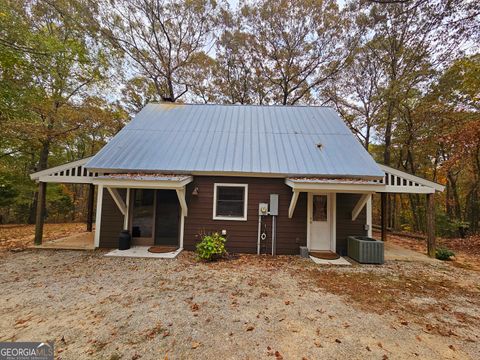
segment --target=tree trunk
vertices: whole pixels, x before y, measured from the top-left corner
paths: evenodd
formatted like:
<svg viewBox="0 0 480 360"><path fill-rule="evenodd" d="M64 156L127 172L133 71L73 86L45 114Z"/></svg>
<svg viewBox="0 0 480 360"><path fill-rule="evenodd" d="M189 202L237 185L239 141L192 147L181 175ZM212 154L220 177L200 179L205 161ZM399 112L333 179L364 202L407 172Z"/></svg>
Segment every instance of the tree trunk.
<svg viewBox="0 0 480 360"><path fill-rule="evenodd" d="M435 257L436 249L435 226L435 203L434 199L435 193L431 194L427 194L427 249L429 257Z"/></svg>
<svg viewBox="0 0 480 360"><path fill-rule="evenodd" d="M385 139L384 160L384 165L390 166L391 160L391 144L392 128L392 124L391 120L388 120L386 124L385 133Z"/></svg>
<svg viewBox="0 0 480 360"><path fill-rule="evenodd" d="M50 144L50 141L46 140L47 141L42 142L42 147L40 152L40 156L35 171L41 171L47 169L48 165L48 160ZM28 223L32 224L36 222L36 214L38 206L38 190L33 195L33 199L32 203L30 207Z"/></svg>
<svg viewBox="0 0 480 360"><path fill-rule="evenodd" d="M368 151L369 149L370 137L371 127L368 120L367 122L366 131L365 139L364 144L366 150Z"/></svg>
<svg viewBox="0 0 480 360"><path fill-rule="evenodd" d="M35 239L34 241L35 245L39 245L42 243L43 233L43 228L45 216L45 211L46 189L46 182L39 182L38 193L37 209L36 213L35 234Z"/></svg>
<svg viewBox="0 0 480 360"><path fill-rule="evenodd" d="M455 177L450 170L447 173L447 213L450 218L454 218L460 220L462 219L462 216L460 208L460 202L458 192L457 181Z"/></svg>

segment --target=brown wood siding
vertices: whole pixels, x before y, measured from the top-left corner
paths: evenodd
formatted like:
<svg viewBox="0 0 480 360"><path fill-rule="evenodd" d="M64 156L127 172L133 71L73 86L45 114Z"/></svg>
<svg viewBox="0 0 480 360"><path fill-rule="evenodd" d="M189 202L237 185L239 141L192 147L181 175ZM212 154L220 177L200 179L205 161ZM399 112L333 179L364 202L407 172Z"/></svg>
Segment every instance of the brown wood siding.
<svg viewBox="0 0 480 360"><path fill-rule="evenodd" d="M366 218L366 205L360 213L355 221L352 221L352 211L355 205L362 195L358 194L337 193L336 202L336 252L341 255L346 255L347 251L347 237L353 235L360 235L365 236L369 233L365 230Z"/></svg>
<svg viewBox="0 0 480 360"><path fill-rule="evenodd" d="M118 248L118 240L119 234L123 227L123 220L124 218L110 194L108 190L104 188L103 192L102 215L100 230L100 242L99 246L102 248ZM126 193L124 189L118 189L121 196L125 199L125 195Z"/></svg>
<svg viewBox="0 0 480 360"><path fill-rule="evenodd" d="M185 218L184 243L184 248L188 250L195 250L195 245L200 239L199 233L226 230L228 235L227 248L229 252L256 253L257 249L258 219L258 204L262 202L268 203L270 194L279 194L279 215L277 219L277 254L299 254L299 246L306 246L306 235L307 227L306 223L307 199L306 194L302 193L299 197L293 219L288 219L288 210L293 190L284 183L284 179L270 178L224 177L196 176L187 189L188 217ZM246 221L218 220L213 220L214 183L229 183L248 184L248 208ZM267 226L267 243L262 245L263 250L267 247L267 252L271 252L271 215L265 218ZM191 196L192 190L198 186L199 196Z"/></svg>

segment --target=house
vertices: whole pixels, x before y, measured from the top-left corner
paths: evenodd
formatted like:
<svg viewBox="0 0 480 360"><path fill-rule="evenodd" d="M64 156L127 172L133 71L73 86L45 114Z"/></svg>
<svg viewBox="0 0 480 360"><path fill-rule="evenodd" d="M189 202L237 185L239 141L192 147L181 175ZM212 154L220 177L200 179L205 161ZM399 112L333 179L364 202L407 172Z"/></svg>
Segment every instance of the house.
<svg viewBox="0 0 480 360"><path fill-rule="evenodd" d="M309 250L321 250L345 254L347 237L351 235L372 235L372 193L424 193L429 197L429 245L434 247L433 193L443 190L443 186L389 167L377 164L333 109L328 107L296 106L201 105L162 103L148 105L106 145L95 156L32 174L31 178L39 182L40 199L44 198L46 182L57 182L90 184L89 229L92 230L95 186L97 190L96 212L95 247L117 248L119 232L124 229L129 231L134 245L168 245L192 251L203 232L220 231L228 236L227 248L234 252L253 253L298 254L300 246L307 246ZM37 243L41 238L43 215L40 210L37 219ZM382 196L382 209L384 214L386 196Z"/></svg>

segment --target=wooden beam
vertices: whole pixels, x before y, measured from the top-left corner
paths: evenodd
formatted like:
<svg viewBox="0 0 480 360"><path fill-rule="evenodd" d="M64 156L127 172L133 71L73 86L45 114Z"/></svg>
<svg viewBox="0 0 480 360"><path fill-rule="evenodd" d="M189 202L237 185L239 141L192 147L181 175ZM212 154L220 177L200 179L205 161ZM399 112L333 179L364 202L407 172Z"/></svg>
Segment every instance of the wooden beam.
<svg viewBox="0 0 480 360"><path fill-rule="evenodd" d="M298 200L299 194L300 192L293 190L293 192L291 200L289 207L288 213L288 217L291 218L293 217L294 211Z"/></svg>
<svg viewBox="0 0 480 360"><path fill-rule="evenodd" d="M435 205L434 194L427 194L427 215L426 213L427 221L427 244L428 256L435 257L436 253L436 249L435 226Z"/></svg>
<svg viewBox="0 0 480 360"><path fill-rule="evenodd" d="M357 202L352 212L352 221L355 221L360 213L363 209L371 195L369 194L362 194L360 198Z"/></svg>
<svg viewBox="0 0 480 360"><path fill-rule="evenodd" d="M387 238L387 218L386 214L387 202L387 194L385 193L381 193L381 240L386 242Z"/></svg>
<svg viewBox="0 0 480 360"><path fill-rule="evenodd" d="M94 200L94 197L95 187L93 184L89 184L88 190L87 211L87 230L88 232L92 232L93 226L92 227L93 221Z"/></svg>
<svg viewBox="0 0 480 360"><path fill-rule="evenodd" d="M95 248L99 247L100 237L101 222L102 214L103 192L103 185L99 185L97 189L97 199L96 218L95 225L94 244Z"/></svg>
<svg viewBox="0 0 480 360"><path fill-rule="evenodd" d="M86 184L93 183L94 176L89 176L57 176L51 175L53 176L40 176L39 181L50 183L65 183L82 184Z"/></svg>
<svg viewBox="0 0 480 360"><path fill-rule="evenodd" d="M188 215L188 209L187 204L185 198L185 188L181 188L183 189L176 189L177 196L179 200L182 211L182 217Z"/></svg>
<svg viewBox="0 0 480 360"><path fill-rule="evenodd" d="M117 206L122 214L123 215L125 216L126 212L126 205L122 198L118 192L119 191L115 188L106 187L112 197Z"/></svg>
<svg viewBox="0 0 480 360"><path fill-rule="evenodd" d="M45 220L46 186L47 184L44 182L39 182L37 199L36 220L35 232L35 236L34 245L41 245L42 243L43 234L44 218Z"/></svg>

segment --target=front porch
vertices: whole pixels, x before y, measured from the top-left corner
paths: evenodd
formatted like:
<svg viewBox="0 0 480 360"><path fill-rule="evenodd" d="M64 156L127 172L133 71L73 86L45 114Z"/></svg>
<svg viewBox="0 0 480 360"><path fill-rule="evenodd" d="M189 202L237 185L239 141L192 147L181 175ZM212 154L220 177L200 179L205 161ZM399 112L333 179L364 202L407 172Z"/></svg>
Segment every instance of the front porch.
<svg viewBox="0 0 480 360"><path fill-rule="evenodd" d="M444 186L433 182L384 165L378 164L385 174L383 178L370 180L362 179L300 178L286 178L285 183L293 190L288 211L288 217L292 219L300 193L306 193L308 201L307 212L307 247L309 251L328 251L335 252L341 255L346 255L345 248L338 244L339 238L346 236L366 235L371 238L373 234L372 212L373 204L372 198L374 194L381 194L381 240L385 243L387 230L386 222L389 193L406 194L425 194L427 202L427 253L431 258L435 257L436 248L435 233L435 193L444 191ZM361 229L357 226L346 230L352 233L338 234L344 227L349 228L357 222L361 213L365 216ZM337 208L341 203L349 207L347 211L348 216L340 220ZM355 202L346 205L345 197L340 202L338 196L355 196Z"/></svg>
<svg viewBox="0 0 480 360"><path fill-rule="evenodd" d="M192 181L192 176L155 174L106 174L88 171L84 166L92 158L86 158L31 174L31 179L38 182L38 199L36 219L34 248L65 249L94 249L99 247L118 248L118 238L120 231L127 230L132 237L131 244L137 246L174 246L178 250L183 249L184 219L188 212L185 196L185 186ZM46 213L45 207L47 183L84 184L88 186L88 208L86 233L81 233L53 241L43 242L43 230ZM105 207L112 213L105 216ZM114 210L107 207L113 204Z"/></svg>
<svg viewBox="0 0 480 360"><path fill-rule="evenodd" d="M183 250L184 219L188 212L185 196L185 186L192 181L192 176L150 174L146 175L132 174L117 174L98 177L94 182L98 186L97 201L96 223L100 230L95 232L95 247L112 248L117 248L119 233L124 229L131 237L130 245L140 247L172 247L176 250Z"/></svg>

